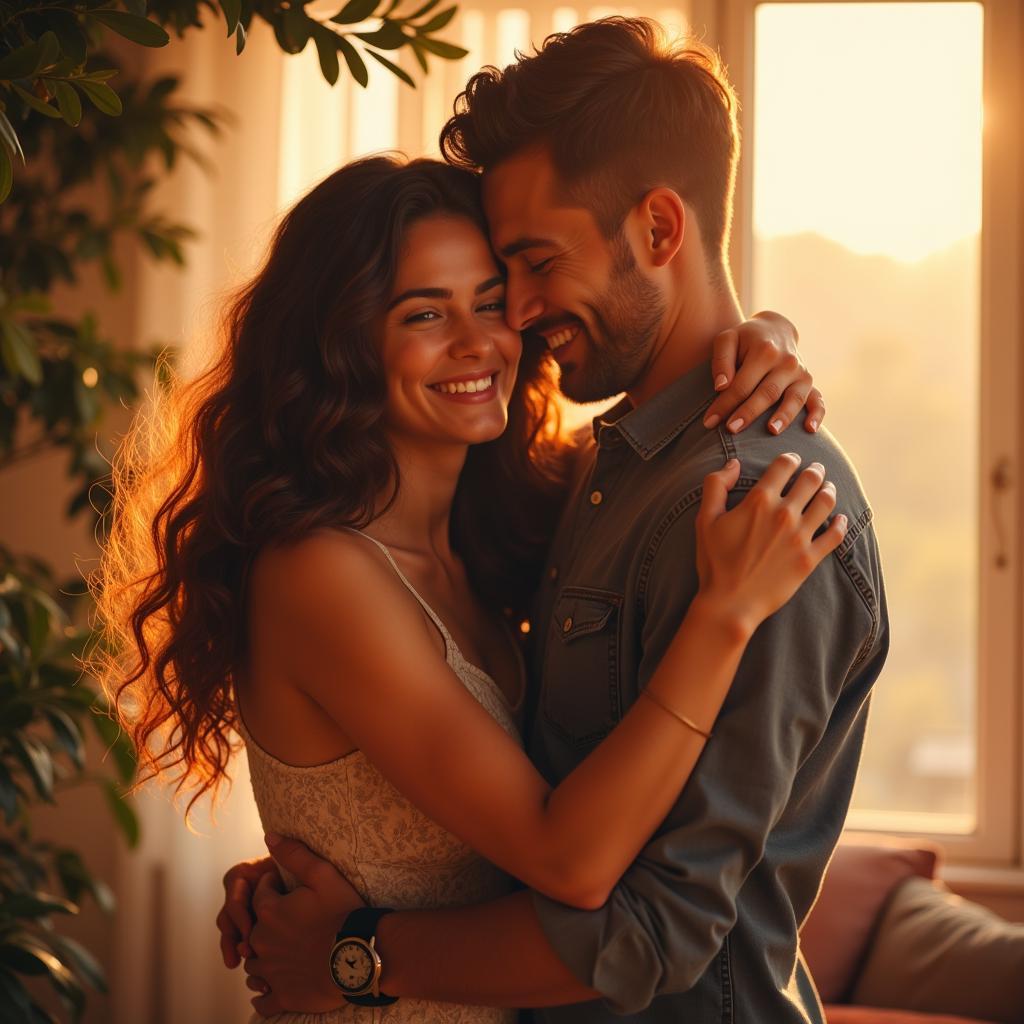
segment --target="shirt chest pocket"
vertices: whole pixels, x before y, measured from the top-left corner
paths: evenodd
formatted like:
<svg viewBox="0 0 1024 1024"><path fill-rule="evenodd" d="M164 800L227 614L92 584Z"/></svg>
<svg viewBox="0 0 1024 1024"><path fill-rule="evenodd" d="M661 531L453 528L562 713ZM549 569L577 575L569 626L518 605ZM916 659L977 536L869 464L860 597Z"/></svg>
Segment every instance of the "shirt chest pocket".
<svg viewBox="0 0 1024 1024"><path fill-rule="evenodd" d="M543 708L546 719L565 741L576 747L591 747L613 728L621 716L620 673L620 632L622 596L608 591L581 587L565 589L555 604L550 626L544 666Z"/></svg>

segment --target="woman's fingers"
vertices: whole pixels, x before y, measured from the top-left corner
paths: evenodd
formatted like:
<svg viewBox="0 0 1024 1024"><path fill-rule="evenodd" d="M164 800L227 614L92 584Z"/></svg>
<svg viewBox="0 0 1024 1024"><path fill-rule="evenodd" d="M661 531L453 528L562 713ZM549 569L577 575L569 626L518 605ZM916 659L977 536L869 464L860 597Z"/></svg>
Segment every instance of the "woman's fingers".
<svg viewBox="0 0 1024 1024"><path fill-rule="evenodd" d="M826 480L825 470L821 463L813 462L800 473L785 496L784 502L797 510L801 514L822 487Z"/></svg>
<svg viewBox="0 0 1024 1024"><path fill-rule="evenodd" d="M825 481L807 505L802 518L802 524L805 538L809 541L817 531L828 519L834 510L837 502L836 486L830 481Z"/></svg>
<svg viewBox="0 0 1024 1024"><path fill-rule="evenodd" d="M740 474L740 465L738 460L730 459L721 469L706 476L703 484L702 499L698 514L698 521L702 526L712 522L725 511L729 491L736 485Z"/></svg>
<svg viewBox="0 0 1024 1024"><path fill-rule="evenodd" d="M848 521L844 514L839 514L833 518L827 529L811 542L810 546L815 566L835 550L843 541L847 533Z"/></svg>
<svg viewBox="0 0 1024 1024"><path fill-rule="evenodd" d="M779 357L773 345L766 341L762 344L752 345L728 386L720 392L705 414L704 425L709 429L715 426L724 419L730 425L736 422L740 415L738 411L742 404L754 394L756 388L771 372ZM781 388L775 395L776 401L781 395ZM791 358L796 366L795 357L782 357L787 360Z"/></svg>
<svg viewBox="0 0 1024 1024"><path fill-rule="evenodd" d="M731 433L736 433L755 421L765 412L778 404L779 408L770 418L770 425L780 421L783 425L773 430L777 434L788 425L805 402L811 388L813 378L793 355L783 357L776 367L759 381L746 400L728 417L727 428Z"/></svg>
<svg viewBox="0 0 1024 1024"><path fill-rule="evenodd" d="M790 452L776 457L768 467L750 493L751 497L759 491L775 499L780 498L783 490L792 478L801 461L800 456L796 453Z"/></svg>
<svg viewBox="0 0 1024 1024"><path fill-rule="evenodd" d="M733 327L719 333L714 339L711 364L712 378L715 390L721 392L729 385L735 373L736 363L739 341L738 331Z"/></svg>
<svg viewBox="0 0 1024 1024"><path fill-rule="evenodd" d="M810 433L815 433L819 428L826 414L826 409L824 399L819 389L813 387L807 400L806 410L807 414L804 423L804 429Z"/></svg>

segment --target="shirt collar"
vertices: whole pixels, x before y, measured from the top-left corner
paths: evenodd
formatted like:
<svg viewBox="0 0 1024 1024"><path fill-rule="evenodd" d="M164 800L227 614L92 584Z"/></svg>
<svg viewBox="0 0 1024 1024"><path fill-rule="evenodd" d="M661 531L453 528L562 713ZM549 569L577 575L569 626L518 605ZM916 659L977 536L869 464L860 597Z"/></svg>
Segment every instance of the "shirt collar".
<svg viewBox="0 0 1024 1024"><path fill-rule="evenodd" d="M593 421L594 436L600 447L612 446L621 438L625 439L642 459L649 460L691 425L715 397L708 363L703 362L678 378L639 407L634 408L627 396Z"/></svg>

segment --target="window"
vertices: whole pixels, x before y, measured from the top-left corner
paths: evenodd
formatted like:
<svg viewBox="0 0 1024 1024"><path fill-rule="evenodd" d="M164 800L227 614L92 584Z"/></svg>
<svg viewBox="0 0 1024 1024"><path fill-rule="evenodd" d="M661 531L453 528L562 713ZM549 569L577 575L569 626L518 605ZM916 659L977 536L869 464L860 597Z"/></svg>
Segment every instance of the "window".
<svg viewBox="0 0 1024 1024"><path fill-rule="evenodd" d="M728 57L743 103L745 153L733 242L739 281L747 306L779 308L800 326L806 355L830 402L828 424L853 457L872 500L885 565L892 632L891 655L876 690L851 817L854 826L938 834L960 859L1011 862L1018 850L1020 661L1016 511L1008 492L1019 448L1019 307L1012 293L1022 240L1011 231L1017 201L1000 162L1012 153L1014 92L999 41L1011 4L963 2L736 2L727 5Z"/></svg>

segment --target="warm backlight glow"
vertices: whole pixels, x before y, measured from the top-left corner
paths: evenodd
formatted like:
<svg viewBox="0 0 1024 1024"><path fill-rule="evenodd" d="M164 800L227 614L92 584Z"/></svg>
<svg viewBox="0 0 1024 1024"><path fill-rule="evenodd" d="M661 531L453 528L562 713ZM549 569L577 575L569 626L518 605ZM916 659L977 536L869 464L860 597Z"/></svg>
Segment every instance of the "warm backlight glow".
<svg viewBox="0 0 1024 1024"><path fill-rule="evenodd" d="M756 121L755 232L770 237L812 231L859 253L877 253L908 261L919 259L980 231L982 104L982 7L975 3L767 3L757 8Z"/></svg>

